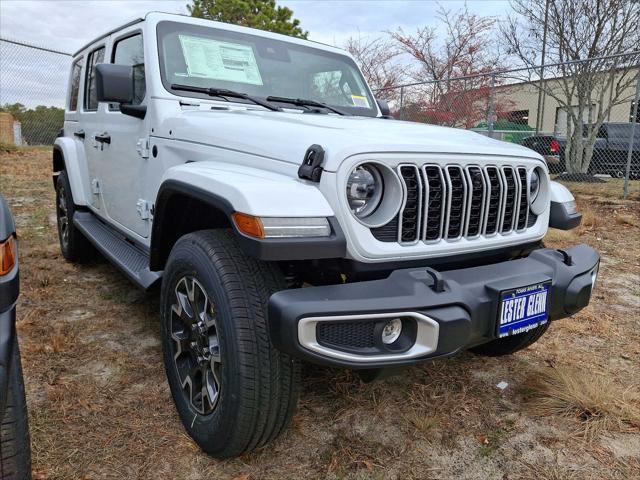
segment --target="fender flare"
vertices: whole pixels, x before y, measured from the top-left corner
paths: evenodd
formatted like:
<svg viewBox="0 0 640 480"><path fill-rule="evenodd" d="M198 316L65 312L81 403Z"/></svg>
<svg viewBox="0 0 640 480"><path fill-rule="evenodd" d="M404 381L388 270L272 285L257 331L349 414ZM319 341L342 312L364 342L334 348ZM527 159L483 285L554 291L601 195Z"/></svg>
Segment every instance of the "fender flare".
<svg viewBox="0 0 640 480"><path fill-rule="evenodd" d="M569 230L579 226L583 215L577 212L574 197L568 188L558 182L552 181L550 184L550 198L551 196L550 206L549 227L564 230Z"/></svg>
<svg viewBox="0 0 640 480"><path fill-rule="evenodd" d="M151 235L150 252L150 266L152 270L162 270L168 256L167 243L165 228L173 220L168 218L168 206L175 195L194 199L223 214L226 220L225 227L230 226L236 235L240 246L248 255L267 261L330 258L340 258L346 256L346 239L328 203L317 187L287 176L249 167L221 165L216 162L192 162L168 169L160 185L154 206L154 217ZM308 217L327 217L333 231L329 237L256 239L237 231L231 215L237 211L257 216Z"/></svg>
<svg viewBox="0 0 640 480"><path fill-rule="evenodd" d="M86 161L81 161L80 157L84 157L84 152L80 152L77 146L77 142L70 138L66 137L57 137L53 147L53 180L55 189L55 182L60 171L63 169L67 172L67 176L71 189L72 197L75 205L80 206L87 206L88 192L85 191L85 184L83 177L88 178L86 168ZM62 169L59 160L60 156L62 160Z"/></svg>
<svg viewBox="0 0 640 480"><path fill-rule="evenodd" d="M7 202L0 192L0 242L4 241L10 236L16 233L15 223Z"/></svg>

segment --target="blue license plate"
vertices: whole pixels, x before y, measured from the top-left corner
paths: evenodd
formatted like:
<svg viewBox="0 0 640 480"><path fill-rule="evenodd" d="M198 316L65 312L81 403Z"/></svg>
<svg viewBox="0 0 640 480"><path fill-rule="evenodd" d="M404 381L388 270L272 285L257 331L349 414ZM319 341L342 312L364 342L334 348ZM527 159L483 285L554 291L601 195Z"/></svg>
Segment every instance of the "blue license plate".
<svg viewBox="0 0 640 480"><path fill-rule="evenodd" d="M501 292L500 297L501 301L498 311L498 318L497 335L499 338L526 332L534 328L547 322L548 318L548 299L551 282L550 281Z"/></svg>

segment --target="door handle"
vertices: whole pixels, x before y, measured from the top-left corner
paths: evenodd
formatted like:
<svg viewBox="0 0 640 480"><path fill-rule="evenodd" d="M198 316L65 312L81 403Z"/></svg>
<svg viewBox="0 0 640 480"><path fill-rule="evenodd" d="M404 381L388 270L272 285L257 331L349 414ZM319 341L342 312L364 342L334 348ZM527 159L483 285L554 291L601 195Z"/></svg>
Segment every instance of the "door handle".
<svg viewBox="0 0 640 480"><path fill-rule="evenodd" d="M85 138L85 134L84 130L79 130L74 132L74 136L78 137L79 138L83 139Z"/></svg>
<svg viewBox="0 0 640 480"><path fill-rule="evenodd" d="M111 143L111 138L109 134L105 132L105 133L100 134L96 134L95 137L94 137L97 142L109 144Z"/></svg>

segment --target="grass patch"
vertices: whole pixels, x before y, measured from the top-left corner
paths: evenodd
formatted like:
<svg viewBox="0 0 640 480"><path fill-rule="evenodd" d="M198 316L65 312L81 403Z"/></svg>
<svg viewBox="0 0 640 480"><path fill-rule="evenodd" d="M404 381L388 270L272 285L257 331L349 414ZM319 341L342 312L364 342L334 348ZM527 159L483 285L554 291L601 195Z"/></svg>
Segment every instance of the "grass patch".
<svg viewBox="0 0 640 480"><path fill-rule="evenodd" d="M595 196L607 199L619 199L623 198L624 186L624 179L615 179L611 178L602 183L559 182L564 183L575 196L586 196L590 197ZM640 200L640 181L632 179L629 183L629 190L630 194L628 200Z"/></svg>
<svg viewBox="0 0 640 480"><path fill-rule="evenodd" d="M538 371L523 385L536 413L547 416L558 415L578 420L581 424L581 433L591 440L605 433L614 431L623 432L640 432L640 392L634 386L623 387L613 381L610 377L584 369L561 367L556 367Z"/></svg>
<svg viewBox="0 0 640 480"><path fill-rule="evenodd" d="M494 455L498 450L503 443L504 439L508 432L504 430L494 430L485 435L481 435L477 437L480 444L480 447L478 453L480 457L490 457Z"/></svg>
<svg viewBox="0 0 640 480"><path fill-rule="evenodd" d="M578 230L578 234L582 234L586 232L595 230L601 226L601 220L596 211L591 208L587 206L584 206L581 211L582 215L582 220L580 225L577 230Z"/></svg>
<svg viewBox="0 0 640 480"><path fill-rule="evenodd" d="M4 143L5 142L0 142L0 153L13 153L17 151L18 151L18 147L12 144Z"/></svg>
<svg viewBox="0 0 640 480"><path fill-rule="evenodd" d="M577 239L577 233L573 230L561 230L550 228L547 233L544 239L545 243L554 244L563 244L575 242Z"/></svg>
<svg viewBox="0 0 640 480"><path fill-rule="evenodd" d="M626 225L638 227L640 225L638 221L633 215L627 214L617 213L614 218L615 222L619 225Z"/></svg>

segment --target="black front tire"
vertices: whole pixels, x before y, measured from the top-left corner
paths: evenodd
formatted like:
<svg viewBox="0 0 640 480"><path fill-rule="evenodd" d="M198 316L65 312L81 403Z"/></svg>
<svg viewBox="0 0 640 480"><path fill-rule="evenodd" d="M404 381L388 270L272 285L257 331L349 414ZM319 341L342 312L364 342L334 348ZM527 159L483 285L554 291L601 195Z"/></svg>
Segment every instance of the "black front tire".
<svg viewBox="0 0 640 480"><path fill-rule="evenodd" d="M299 392L299 362L274 348L270 340L267 323L267 302L272 293L286 288L282 274L275 265L247 257L236 244L233 233L225 230L209 230L189 234L181 238L172 249L164 271L161 295L163 356L168 380L175 404L183 424L188 433L204 451L217 458L233 457L260 447L276 438L288 424L295 409ZM212 325L204 334L205 339L215 338L215 357L219 363L203 359L202 334L184 318L184 311L205 313L191 316ZM215 378L215 401L211 402L212 395L202 388L204 379ZM203 389L198 401L198 388Z"/></svg>
<svg viewBox="0 0 640 480"><path fill-rule="evenodd" d="M58 176L56 182L56 211L59 241L62 254L68 261L75 262L81 262L89 260L96 253L91 244L77 228L72 221L77 208L74 204L70 185L66 171L62 171Z"/></svg>
<svg viewBox="0 0 640 480"><path fill-rule="evenodd" d="M29 434L26 403L22 371L19 350L17 341L14 341L12 358L9 372L8 389L5 408L0 426L0 480L25 480L31 478L31 460Z"/></svg>
<svg viewBox="0 0 640 480"><path fill-rule="evenodd" d="M515 335L496 339L489 342L470 349L474 354L485 356L502 356L511 354L528 347L540 339L550 326L550 321L529 331Z"/></svg>

